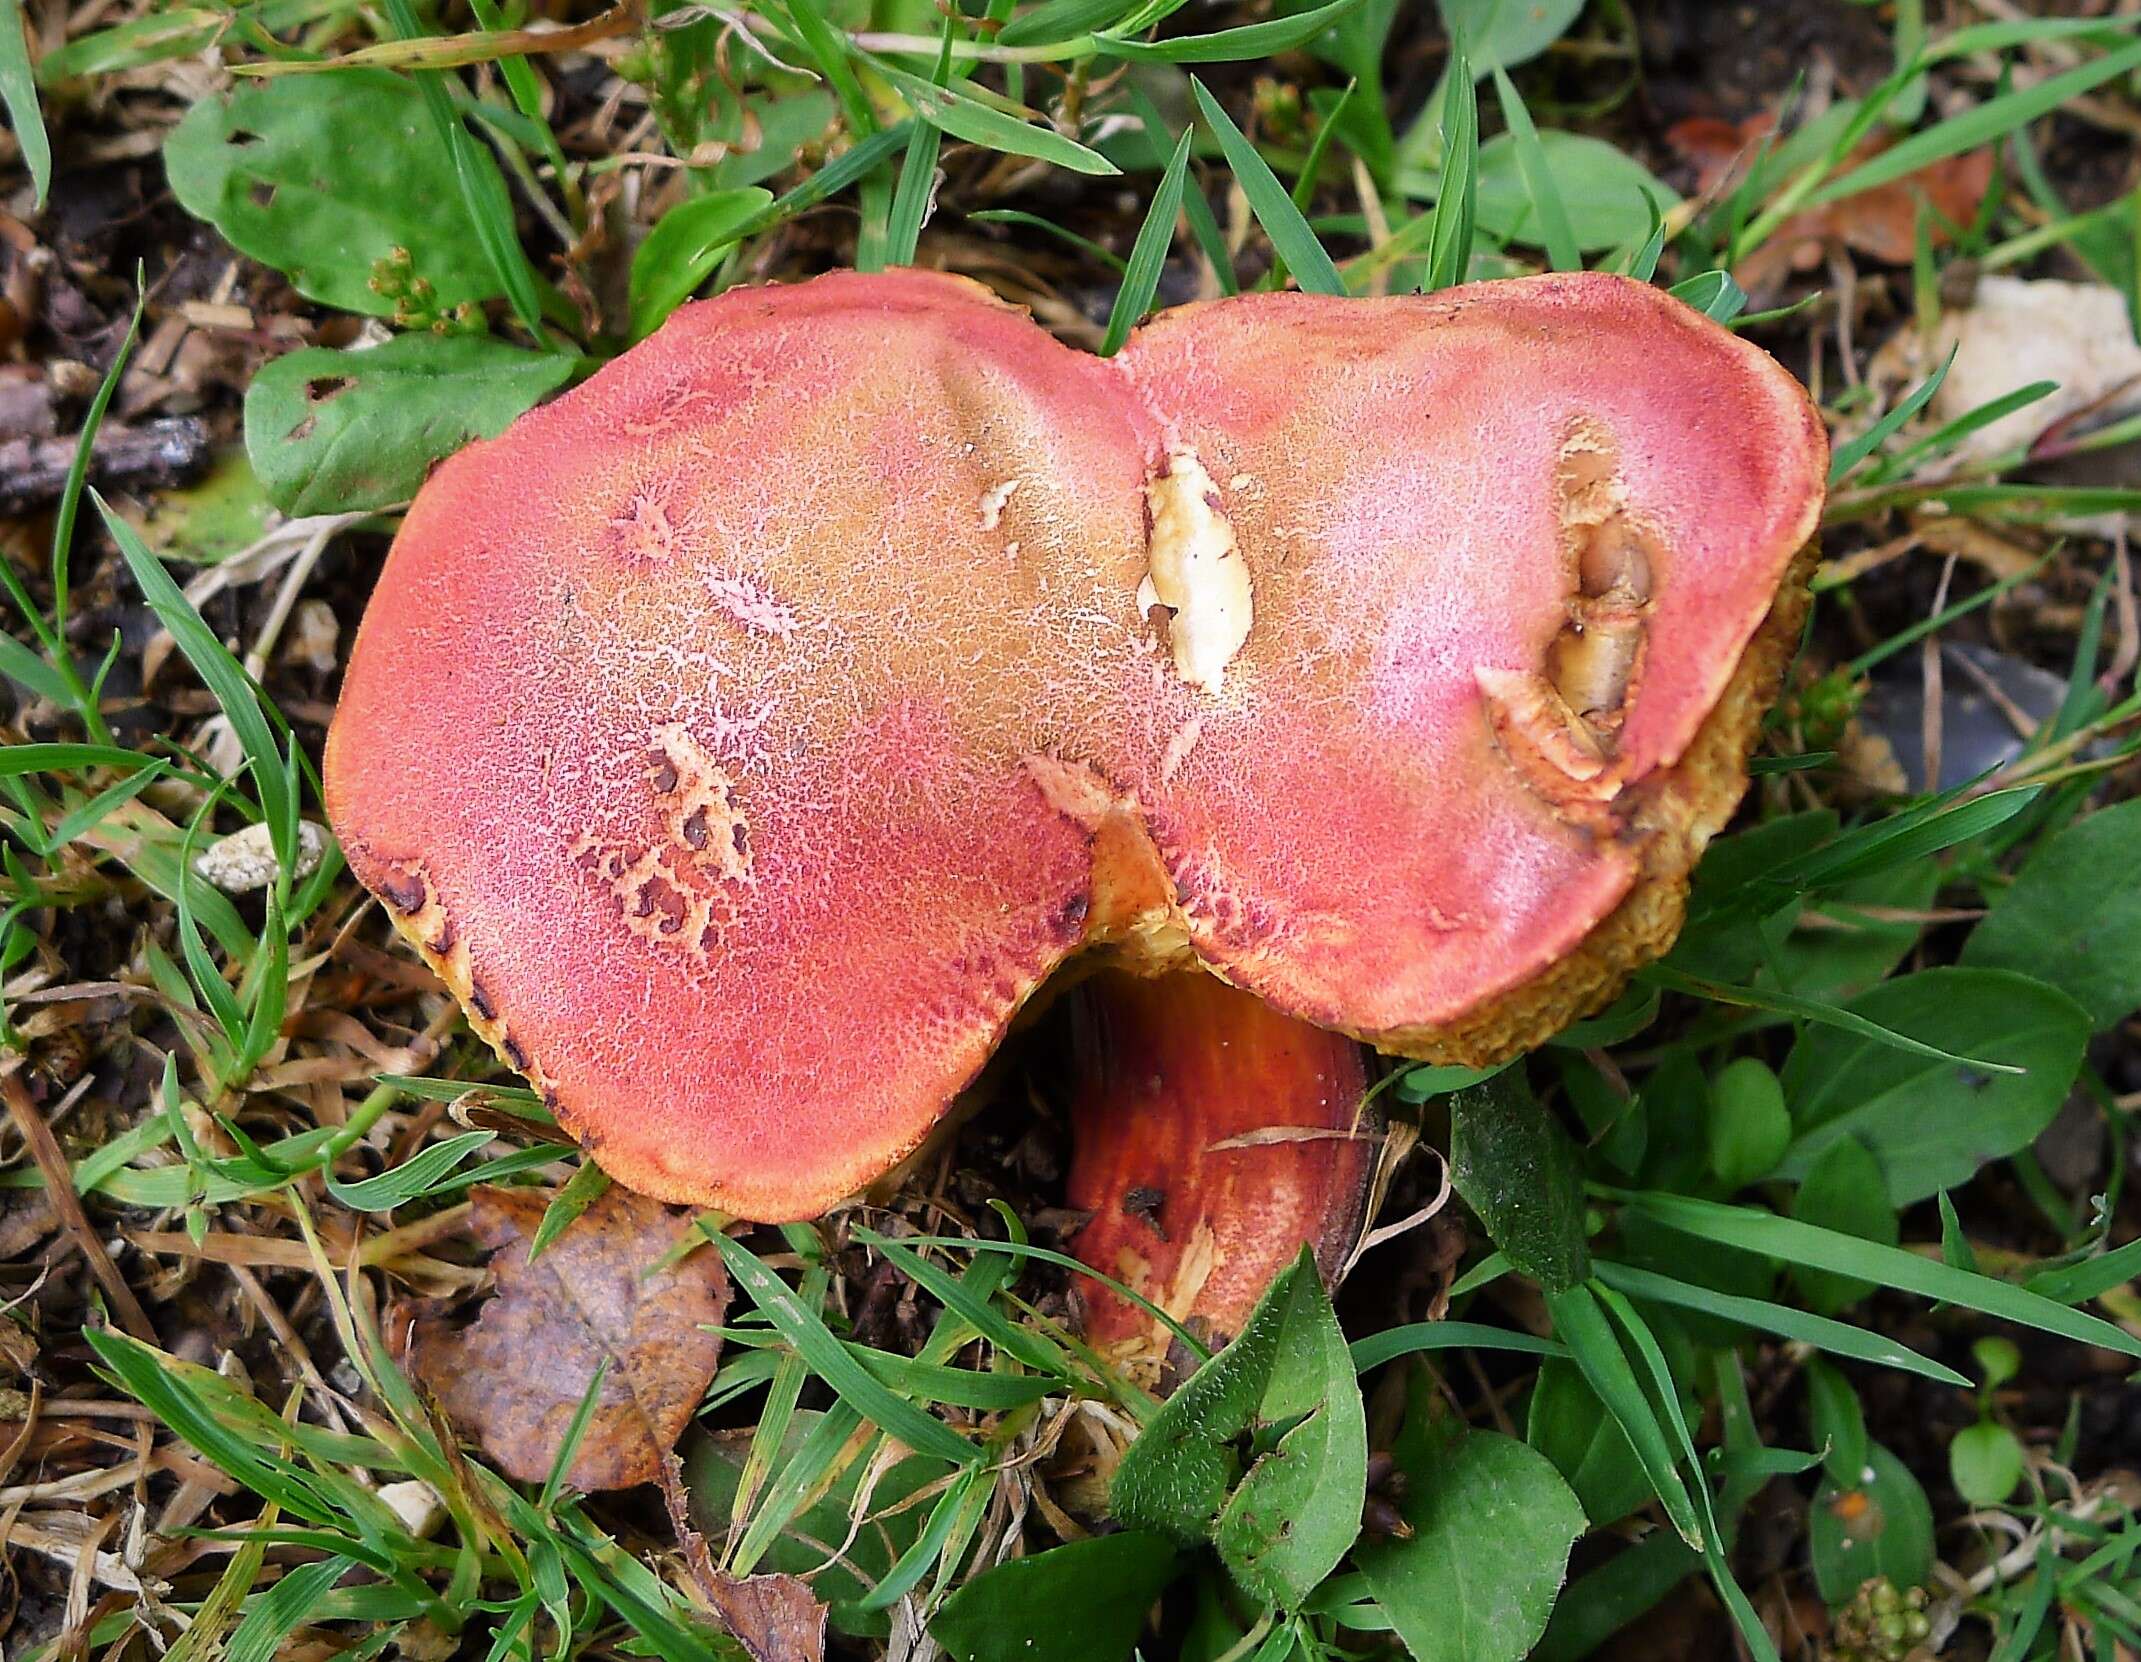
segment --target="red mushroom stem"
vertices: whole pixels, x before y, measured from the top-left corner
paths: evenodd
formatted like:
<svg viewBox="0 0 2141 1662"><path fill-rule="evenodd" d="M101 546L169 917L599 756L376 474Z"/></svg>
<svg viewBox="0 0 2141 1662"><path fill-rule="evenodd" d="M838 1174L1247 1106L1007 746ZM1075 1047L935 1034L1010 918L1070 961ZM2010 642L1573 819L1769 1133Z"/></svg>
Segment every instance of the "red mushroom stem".
<svg viewBox="0 0 2141 1662"><path fill-rule="evenodd" d="M1203 1337L1219 1343L1238 1331L1271 1279L1309 1244L1328 1280L1336 1274L1356 1238L1376 1147L1362 1048L1356 1041L1280 1013L1255 996L1196 969L1144 978L1111 968L1092 975L1069 994L1073 1145L1068 1203L1092 1214L1072 1244L1080 1260L1128 1285ZM1145 1311L1095 1281L1083 1281L1087 1340L1122 1363L1163 1357L1171 1373L1189 1359L1168 1353L1168 1334Z"/></svg>

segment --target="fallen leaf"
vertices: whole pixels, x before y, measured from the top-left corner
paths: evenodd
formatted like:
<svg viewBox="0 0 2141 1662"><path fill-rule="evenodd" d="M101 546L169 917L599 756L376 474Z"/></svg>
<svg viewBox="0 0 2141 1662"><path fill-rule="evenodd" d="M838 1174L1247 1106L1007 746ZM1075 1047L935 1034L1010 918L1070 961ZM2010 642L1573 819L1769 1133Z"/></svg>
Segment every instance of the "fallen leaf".
<svg viewBox="0 0 2141 1662"><path fill-rule="evenodd" d="M1915 254L1917 210L1921 196L1935 212L1928 231L1935 247L1951 240L1943 222L1969 225L1992 178L1993 153L1989 147L1933 162L1900 179L1794 215L1734 273L1750 294L1771 285L1791 269L1808 270L1819 264L1826 248L1842 244L1878 263L1905 266ZM1736 124L1711 117L1678 122L1666 135L1669 146L1696 170L1699 193L1716 199L1728 193L1757 155L1774 119L1765 113ZM1886 147L1890 140L1874 134L1861 142L1831 175L1838 178Z"/></svg>
<svg viewBox="0 0 2141 1662"><path fill-rule="evenodd" d="M482 1244L498 1249L491 1263L497 1291L470 1324L449 1317L443 1300L406 1301L396 1307L392 1328L399 1356L433 1394L449 1420L516 1480L544 1481L600 1362L608 1358L610 1372L567 1477L581 1491L622 1488L659 1479L663 1457L681 1435L715 1371L721 1346L716 1333L730 1297L719 1255L703 1248L649 1275L648 1271L694 1237L690 1215L614 1186L529 1265L528 1248L548 1205L548 1191L483 1188L474 1191L469 1233Z"/></svg>
<svg viewBox="0 0 2141 1662"><path fill-rule="evenodd" d="M784 1573L739 1577L728 1575L716 1566L703 1536L692 1525L679 1459L667 1451L660 1461L660 1482L672 1524L694 1579L723 1623L756 1662L822 1662L827 1611L801 1579Z"/></svg>

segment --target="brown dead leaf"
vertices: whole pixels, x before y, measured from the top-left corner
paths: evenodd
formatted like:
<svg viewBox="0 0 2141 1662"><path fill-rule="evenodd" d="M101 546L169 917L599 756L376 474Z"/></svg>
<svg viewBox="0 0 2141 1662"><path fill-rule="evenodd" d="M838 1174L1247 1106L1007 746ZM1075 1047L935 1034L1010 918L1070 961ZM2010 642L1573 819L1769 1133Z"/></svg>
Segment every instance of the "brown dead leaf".
<svg viewBox="0 0 2141 1662"><path fill-rule="evenodd" d="M1901 179L1794 215L1734 273L1750 293L1781 278L1787 269L1810 270L1820 263L1824 249L1840 243L1878 263L1906 266L1915 256L1917 205L1922 196L1935 212L1929 234L1936 247L1950 240L1942 221L1966 226L1974 216L1992 177L1993 152L1985 148L1931 163ZM1678 123L1665 135L1672 148L1697 171L1698 190L1709 197L1728 193L1757 154L1774 118L1761 114L1737 124L1714 118L1695 118ZM1838 177L1886 147L1888 140L1876 134L1861 142L1837 170Z"/></svg>
<svg viewBox="0 0 2141 1662"><path fill-rule="evenodd" d="M723 1623L756 1662L823 1662L827 1611L800 1578L780 1573L736 1578L717 1569L703 1536L692 1526L680 1463L673 1453L664 1452L660 1465L660 1481L672 1524L695 1581Z"/></svg>
<svg viewBox="0 0 2141 1662"><path fill-rule="evenodd" d="M721 1348L719 1337L703 1328L721 1323L730 1297L719 1255L705 1248L652 1275L647 1271L693 1236L690 1215L613 1186L529 1265L526 1249L547 1207L548 1192L483 1188L474 1191L470 1234L497 1251L491 1263L497 1291L470 1325L449 1318L444 1300L407 1301L396 1306L392 1327L397 1351L461 1433L475 1439L504 1471L523 1482L545 1480L598 1366L607 1357L612 1367L568 1477L582 1491L622 1488L659 1479L664 1455L682 1432L714 1373Z"/></svg>

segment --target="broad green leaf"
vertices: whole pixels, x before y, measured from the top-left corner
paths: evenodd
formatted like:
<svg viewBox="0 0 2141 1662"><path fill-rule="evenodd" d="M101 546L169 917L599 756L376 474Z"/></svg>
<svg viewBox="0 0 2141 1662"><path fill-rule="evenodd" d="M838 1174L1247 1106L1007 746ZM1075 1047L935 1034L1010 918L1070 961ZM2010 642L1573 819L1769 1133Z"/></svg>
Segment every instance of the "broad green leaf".
<svg viewBox="0 0 2141 1662"><path fill-rule="evenodd" d="M770 192L755 186L718 191L684 201L665 213L634 253L629 278L631 334L635 341L652 332L703 282L744 231L774 200Z"/></svg>
<svg viewBox="0 0 2141 1662"><path fill-rule="evenodd" d="M1221 1557L1239 1582L1261 1600L1285 1609L1296 1609L1338 1565L1359 1534L1366 1487L1367 1443L1364 1406L1350 1353L1311 1256L1306 1249L1287 1278L1291 1295L1279 1331L1278 1355L1259 1417L1277 1423L1306 1413L1271 1450L1255 1462L1220 1514L1212 1537Z"/></svg>
<svg viewBox="0 0 2141 1662"><path fill-rule="evenodd" d="M1298 1264L1273 1282L1238 1335L1176 1391L1126 1452L1111 1481L1108 1507L1115 1518L1130 1528L1160 1532L1189 1545L1204 1540L1241 1467L1233 1444L1254 1422L1272 1376L1282 1327L1292 1299Z"/></svg>
<svg viewBox="0 0 2141 1662"><path fill-rule="evenodd" d="M1580 1283L1590 1273L1580 1176L1574 1147L1557 1120L1536 1101L1520 1069L1510 1069L1483 1083L1457 1092L1451 1096L1451 1180L1514 1266L1552 1294Z"/></svg>
<svg viewBox="0 0 2141 1662"><path fill-rule="evenodd" d="M1571 1544L1585 1529L1584 1509L1545 1456L1514 1438L1483 1431L1466 1434L1421 1469L1409 1469L1402 1509L1413 1535L1366 1542L1354 1554L1378 1601L1417 1662L1520 1662L1542 1635L1561 1584Z"/></svg>
<svg viewBox="0 0 2141 1662"><path fill-rule="evenodd" d="M413 497L431 465L478 438L493 436L573 373L574 359L530 352L484 337L414 333L359 352L307 348L276 358L257 373L246 395L245 422L248 453L272 501L292 516L388 507Z"/></svg>
<svg viewBox="0 0 2141 1662"><path fill-rule="evenodd" d="M1651 228L1653 208L1660 214L1678 204L1679 195L1633 158L1599 138L1546 128L1535 133L1541 157L1566 212L1568 230L1579 250L1595 251L1640 241ZM1503 240L1544 247L1547 234L1527 183L1515 133L1504 133L1480 146L1477 176L1477 218L1480 226Z"/></svg>
<svg viewBox="0 0 2141 1662"><path fill-rule="evenodd" d="M1782 1157L1791 1139L1793 1126L1778 1077L1760 1058L1744 1055L1727 1064L1711 1081L1707 1136L1711 1169L1728 1189L1738 1189L1767 1175Z"/></svg>
<svg viewBox="0 0 2141 1662"><path fill-rule="evenodd" d="M1845 1137L1858 1138L1875 1157L1890 1199L1899 1207L1965 1183L1982 1164L2024 1148L2050 1123L2077 1075L2089 1031L2088 1017L2067 995L2008 970L1943 967L1881 983L1845 1006L1856 1015L1936 1048L1958 1049L2026 1071L1992 1073L1918 1054L1834 1027L1810 1027L1794 1048L1781 1076L1797 1132L1779 1168L1786 1177L1806 1177L1829 1148Z"/></svg>
<svg viewBox="0 0 2141 1662"><path fill-rule="evenodd" d="M1794 1199L1793 1216L1798 1222L1894 1248L1900 1236L1895 1206L1887 1197L1880 1162L1859 1138L1847 1133L1831 1139L1809 1165ZM1831 1315L1871 1293L1873 1283L1796 1262L1791 1271L1808 1303L1823 1315Z"/></svg>
<svg viewBox="0 0 2141 1662"><path fill-rule="evenodd" d="M1126 1531L1073 1542L995 1566L954 1591L930 1623L930 1633L957 1662L991 1662L1013 1655L1025 1662L1126 1662L1136 1645L1149 1608L1175 1576L1181 1562L1180 1550L1167 1537L1142 1531Z"/></svg>
<svg viewBox="0 0 2141 1662"><path fill-rule="evenodd" d="M1753 975L1755 985L1777 984L1804 996L1843 1001L1868 990L1892 972L1920 938L1925 925L1906 914L1929 908L1943 879L1940 864L1922 858L1837 885L1800 905L1794 905L1761 926L1770 937L1769 949Z"/></svg>
<svg viewBox="0 0 2141 1662"><path fill-rule="evenodd" d="M2056 988L2077 1001L2098 1031L2115 1025L2141 1005L2141 883L2130 879L2141 870L2141 800L2122 802L2077 820L2044 841L1963 945L1962 962L1969 966L2017 971Z"/></svg>
<svg viewBox="0 0 2141 1662"><path fill-rule="evenodd" d="M1821 1453L1824 1466L1833 1484L1850 1489L1865 1481L1869 1457L1869 1442L1860 1400L1846 1376L1826 1360L1812 1358L1807 1369L1809 1427L1814 1448Z"/></svg>
<svg viewBox="0 0 2141 1662"><path fill-rule="evenodd" d="M39 104L36 81L28 49L21 0L0 0L0 100L4 100L10 124L33 184L33 205L41 212L49 192L52 162L50 145Z"/></svg>
<svg viewBox="0 0 2141 1662"><path fill-rule="evenodd" d="M285 273L303 295L339 309L393 318L410 303L372 285L404 259L412 276L430 285L429 303L443 312L502 292L489 260L469 222L453 160L434 140L422 95L412 82L387 70L350 69L252 82L199 101L165 141L165 166L173 191L189 213L212 223L238 250Z"/></svg>
<svg viewBox="0 0 2141 1662"><path fill-rule="evenodd" d="M1527 1442L1554 1465L1581 1502L1582 1509L1594 1525L1605 1526L1627 1515L1650 1498L1650 1485L1628 1439L1573 1362L1550 1360L1541 1366L1531 1394L1526 1430Z"/></svg>
<svg viewBox="0 0 2141 1662"><path fill-rule="evenodd" d="M2005 1426L1989 1421L1982 1421L1955 1434L1948 1449L1949 1473L1959 1495L1974 1508L1995 1507L2005 1502L2023 1478L2025 1463L2024 1452L2014 1433Z"/></svg>
<svg viewBox="0 0 2141 1662"><path fill-rule="evenodd" d="M857 1504L870 1462L855 1459L770 1542L755 1568L760 1571L810 1576L815 1594L829 1606L834 1625L861 1636L880 1636L890 1631L887 1617L855 1608L919 1536L930 1511L926 1503L908 1504L914 1496L949 1476L953 1468L941 1460L909 1454L882 1470ZM716 1538L729 1527L732 1505L752 1437L745 1431L689 1436L683 1450L684 1482L692 1515L701 1530ZM813 1410L798 1410L779 1446L779 1464L786 1467L824 1417Z"/></svg>
<svg viewBox="0 0 2141 1662"><path fill-rule="evenodd" d="M1861 1487L1841 1487L1832 1480L1823 1484L1815 1500L1809 1523L1811 1557L1818 1589L1830 1606L1842 1605L1868 1579L1884 1575L1902 1590L1921 1585L1932 1568L1933 1522L1930 1505L1917 1479L1889 1449L1874 1442L1868 1446L1868 1467L1874 1475Z"/></svg>
<svg viewBox="0 0 2141 1662"><path fill-rule="evenodd" d="M1437 0L1445 33L1455 40L1461 38L1476 79L1497 68L1509 69L1537 57L1572 27L1583 8L1584 0Z"/></svg>

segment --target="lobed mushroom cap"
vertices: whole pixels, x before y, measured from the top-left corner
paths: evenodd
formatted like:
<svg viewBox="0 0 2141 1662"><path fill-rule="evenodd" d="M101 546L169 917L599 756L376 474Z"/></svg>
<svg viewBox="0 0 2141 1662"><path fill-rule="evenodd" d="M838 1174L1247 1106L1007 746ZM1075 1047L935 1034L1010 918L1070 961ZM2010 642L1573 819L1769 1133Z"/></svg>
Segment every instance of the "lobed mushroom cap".
<svg viewBox="0 0 2141 1662"><path fill-rule="evenodd" d="M975 284L910 271L739 291L688 308L588 383L443 465L408 513L356 642L327 755L327 808L350 861L501 1051L617 1178L648 1193L767 1221L815 1215L911 1153L1059 963L1093 947L1146 971L1195 957L1288 1013L1415 1053L1485 1056L1536 1041L1669 939L1686 870L1731 800L1780 629L1773 607L1820 508L1822 429L1796 382L1757 350L1645 285L1591 273L1482 284L1432 298L1246 297L1167 313L1106 362L1068 349Z"/></svg>

